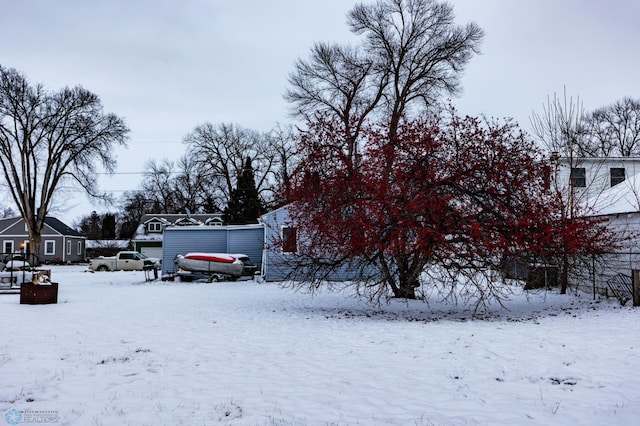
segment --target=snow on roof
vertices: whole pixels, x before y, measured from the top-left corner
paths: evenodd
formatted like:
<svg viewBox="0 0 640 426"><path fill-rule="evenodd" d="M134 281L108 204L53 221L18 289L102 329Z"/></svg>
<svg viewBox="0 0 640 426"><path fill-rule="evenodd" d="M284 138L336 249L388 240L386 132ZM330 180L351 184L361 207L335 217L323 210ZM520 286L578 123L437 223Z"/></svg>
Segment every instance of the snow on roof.
<svg viewBox="0 0 640 426"><path fill-rule="evenodd" d="M593 197L589 201L589 206L595 215L611 215L625 213L640 212L640 173L629 177L624 181L612 187L607 189Z"/></svg>
<svg viewBox="0 0 640 426"><path fill-rule="evenodd" d="M154 233L148 234L140 233L136 233L132 240L137 242L144 241L162 241L162 233Z"/></svg>

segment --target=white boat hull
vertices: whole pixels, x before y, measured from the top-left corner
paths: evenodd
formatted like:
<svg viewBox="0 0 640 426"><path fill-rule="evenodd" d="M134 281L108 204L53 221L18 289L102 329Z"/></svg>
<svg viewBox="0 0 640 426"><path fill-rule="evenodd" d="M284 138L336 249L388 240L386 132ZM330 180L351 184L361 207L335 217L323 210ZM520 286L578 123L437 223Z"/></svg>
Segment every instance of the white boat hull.
<svg viewBox="0 0 640 426"><path fill-rule="evenodd" d="M218 253L189 253L185 255L177 255L175 261L179 270L192 272L196 272L225 275L237 278L245 275L249 275L253 276L255 272L255 267L251 268L250 265L245 265L249 260L246 255L233 255Z"/></svg>

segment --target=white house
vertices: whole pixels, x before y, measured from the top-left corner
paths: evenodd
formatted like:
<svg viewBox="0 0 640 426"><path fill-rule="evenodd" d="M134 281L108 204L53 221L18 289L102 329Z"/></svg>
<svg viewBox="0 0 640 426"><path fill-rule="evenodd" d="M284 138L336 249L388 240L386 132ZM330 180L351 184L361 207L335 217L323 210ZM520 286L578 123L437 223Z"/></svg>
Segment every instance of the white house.
<svg viewBox="0 0 640 426"><path fill-rule="evenodd" d="M596 293L619 296L615 291L620 291L620 283L625 282L628 290L632 269L640 269L640 157L615 157L613 158L578 158L571 160L562 157L555 160L555 177L558 188L568 195L572 194L574 202L586 209L589 215L605 221L608 228L620 237L622 247L619 251L594 260L592 265L587 265L585 273L575 278L574 286Z"/></svg>
<svg viewBox="0 0 640 426"><path fill-rule="evenodd" d="M601 201L604 192L626 182L631 177L640 173L640 157L593 157L589 158L579 157L572 158L556 156L552 158L552 166L556 184L560 189L573 196L573 201L589 208L596 204L602 205L603 202L612 202L611 193L607 194L607 201Z"/></svg>

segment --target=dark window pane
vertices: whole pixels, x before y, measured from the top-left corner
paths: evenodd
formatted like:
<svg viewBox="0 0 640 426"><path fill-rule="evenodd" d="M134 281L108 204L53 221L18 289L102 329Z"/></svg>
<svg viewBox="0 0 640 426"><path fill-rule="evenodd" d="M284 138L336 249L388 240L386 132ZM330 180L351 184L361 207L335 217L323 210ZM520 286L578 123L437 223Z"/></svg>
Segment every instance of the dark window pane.
<svg viewBox="0 0 640 426"><path fill-rule="evenodd" d="M618 184L623 182L625 179L625 168L610 168L610 179L611 185L612 187Z"/></svg>
<svg viewBox="0 0 640 426"><path fill-rule="evenodd" d="M286 253L293 253L297 252L297 232L296 228L286 227L282 227L282 251Z"/></svg>
<svg viewBox="0 0 640 426"><path fill-rule="evenodd" d="M586 187L586 169L584 168L572 168L571 174L571 178L573 187Z"/></svg>

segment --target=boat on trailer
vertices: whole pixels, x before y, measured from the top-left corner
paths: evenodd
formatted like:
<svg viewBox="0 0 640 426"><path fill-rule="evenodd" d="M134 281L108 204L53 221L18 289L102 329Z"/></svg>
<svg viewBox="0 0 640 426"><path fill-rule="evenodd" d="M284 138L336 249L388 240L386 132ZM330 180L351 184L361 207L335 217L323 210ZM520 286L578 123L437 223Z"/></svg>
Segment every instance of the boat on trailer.
<svg viewBox="0 0 640 426"><path fill-rule="evenodd" d="M256 266L252 263L247 255L241 254L213 253L188 253L184 255L176 255L175 262L178 268L178 274L183 278L189 276L193 279L205 278L209 281L216 281L227 278L235 280L243 276L253 277L256 271Z"/></svg>

